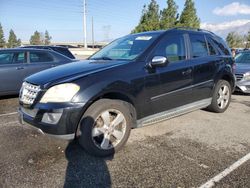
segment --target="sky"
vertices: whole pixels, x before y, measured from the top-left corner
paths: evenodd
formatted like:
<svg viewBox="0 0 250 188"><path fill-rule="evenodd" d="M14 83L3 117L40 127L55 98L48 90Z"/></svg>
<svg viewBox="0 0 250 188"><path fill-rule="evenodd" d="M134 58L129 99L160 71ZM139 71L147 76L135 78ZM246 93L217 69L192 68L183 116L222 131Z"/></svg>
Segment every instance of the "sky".
<svg viewBox="0 0 250 188"><path fill-rule="evenodd" d="M49 31L53 42L79 42L83 41L83 0L0 0L0 22L4 30L5 38L7 38L10 29L13 29L19 39L20 37L22 41L29 41L31 35L37 30L41 32ZM140 18L142 9L144 4L149 4L150 0L86 0L87 8L87 41L91 43L92 37L92 19L93 17L94 29L94 41L100 41L111 40L130 33L138 23ZM194 0L197 11L197 14L201 21L201 26L204 28L219 32L218 29L231 28L235 26L240 27L249 23L250 26L250 0ZM176 0L180 14L183 9L185 0ZM160 7L162 9L166 7L166 0L156 0Z"/></svg>

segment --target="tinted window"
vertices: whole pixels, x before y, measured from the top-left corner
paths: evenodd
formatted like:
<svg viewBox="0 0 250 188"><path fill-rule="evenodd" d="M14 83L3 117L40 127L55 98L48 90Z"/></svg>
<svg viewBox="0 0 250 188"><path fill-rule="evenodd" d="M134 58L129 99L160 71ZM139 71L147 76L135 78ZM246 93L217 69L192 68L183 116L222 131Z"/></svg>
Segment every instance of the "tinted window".
<svg viewBox="0 0 250 188"><path fill-rule="evenodd" d="M15 53L13 60L13 63L25 63L25 53L23 52L19 52L21 53Z"/></svg>
<svg viewBox="0 0 250 188"><path fill-rule="evenodd" d="M32 63L47 62L53 62L53 58L49 53L39 52L30 52L30 62Z"/></svg>
<svg viewBox="0 0 250 188"><path fill-rule="evenodd" d="M169 35L162 39L162 40L158 45L154 53L154 56L162 56L167 57L169 62L173 62L182 60L186 59L184 40L184 39L182 35L178 35L170 36Z"/></svg>
<svg viewBox="0 0 250 188"><path fill-rule="evenodd" d="M57 47L53 48L52 49L57 52L70 58L74 58L73 59L75 58L70 51L66 48L55 48Z"/></svg>
<svg viewBox="0 0 250 188"><path fill-rule="evenodd" d="M236 63L239 63L250 64L250 53L239 53L235 58Z"/></svg>
<svg viewBox="0 0 250 188"><path fill-rule="evenodd" d="M217 40L213 38L213 40L212 38L213 44L214 42L218 49L219 48L220 49L222 53L226 55L230 55L230 51L228 49L226 45L222 39Z"/></svg>
<svg viewBox="0 0 250 188"><path fill-rule="evenodd" d="M13 62L14 54L15 53L7 52L5 53L0 53L0 65L3 64L11 64Z"/></svg>
<svg viewBox="0 0 250 188"><path fill-rule="evenodd" d="M208 52L206 43L204 35L202 35L190 34L190 39L192 51L192 57L194 58L203 57L208 55Z"/></svg>
<svg viewBox="0 0 250 188"><path fill-rule="evenodd" d="M209 55L218 55L219 54L211 40L212 39L207 38L207 42L209 51Z"/></svg>

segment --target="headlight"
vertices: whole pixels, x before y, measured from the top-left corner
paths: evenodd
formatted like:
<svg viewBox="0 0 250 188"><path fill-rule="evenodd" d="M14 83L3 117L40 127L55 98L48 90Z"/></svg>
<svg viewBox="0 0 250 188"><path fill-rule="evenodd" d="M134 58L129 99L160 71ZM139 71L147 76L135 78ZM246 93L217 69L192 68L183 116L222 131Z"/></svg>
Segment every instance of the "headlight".
<svg viewBox="0 0 250 188"><path fill-rule="evenodd" d="M247 81L248 80L250 80L250 72L246 72L248 73L245 73L243 79Z"/></svg>
<svg viewBox="0 0 250 188"><path fill-rule="evenodd" d="M66 84L62 84L54 86L50 88L49 88L40 101L41 103L56 102L70 102L74 96L79 90L81 88L77 85L72 83L64 83Z"/></svg>

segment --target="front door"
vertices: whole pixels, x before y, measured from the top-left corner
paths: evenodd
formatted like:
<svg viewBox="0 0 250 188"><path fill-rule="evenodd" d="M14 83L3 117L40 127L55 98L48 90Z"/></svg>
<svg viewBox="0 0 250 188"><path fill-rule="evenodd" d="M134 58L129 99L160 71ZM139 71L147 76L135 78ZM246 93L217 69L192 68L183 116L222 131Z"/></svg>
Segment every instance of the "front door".
<svg viewBox="0 0 250 188"><path fill-rule="evenodd" d="M152 54L152 58L155 56L162 56L167 57L168 61L167 65L163 67L156 67L147 74L146 79L146 89L149 89L148 96L150 102L153 114L169 110L189 103L192 97L192 75L193 69L191 65L186 61L187 57L186 47L185 42L184 35L180 34L172 34L164 37L159 43L155 49ZM154 79L154 85L148 81L152 81L152 76Z"/></svg>

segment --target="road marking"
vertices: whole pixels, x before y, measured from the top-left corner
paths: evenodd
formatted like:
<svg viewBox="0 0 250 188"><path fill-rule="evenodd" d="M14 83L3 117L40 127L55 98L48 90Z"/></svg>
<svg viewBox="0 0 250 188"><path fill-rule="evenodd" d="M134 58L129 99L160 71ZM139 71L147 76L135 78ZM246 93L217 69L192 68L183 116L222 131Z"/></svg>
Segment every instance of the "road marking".
<svg viewBox="0 0 250 188"><path fill-rule="evenodd" d="M200 188L210 188L212 187L218 182L228 175L250 159L250 153L249 153L243 157L227 168L222 172L217 175L213 178L208 181L204 184L199 187Z"/></svg>
<svg viewBox="0 0 250 188"><path fill-rule="evenodd" d="M11 112L13 113L0 114L0 117L6 116L13 115L17 114L19 112Z"/></svg>
<svg viewBox="0 0 250 188"><path fill-rule="evenodd" d="M198 162L198 161L193 158L190 157L179 152L177 152L178 154L188 160L193 162L199 166L203 168L207 169L210 167L206 165Z"/></svg>

